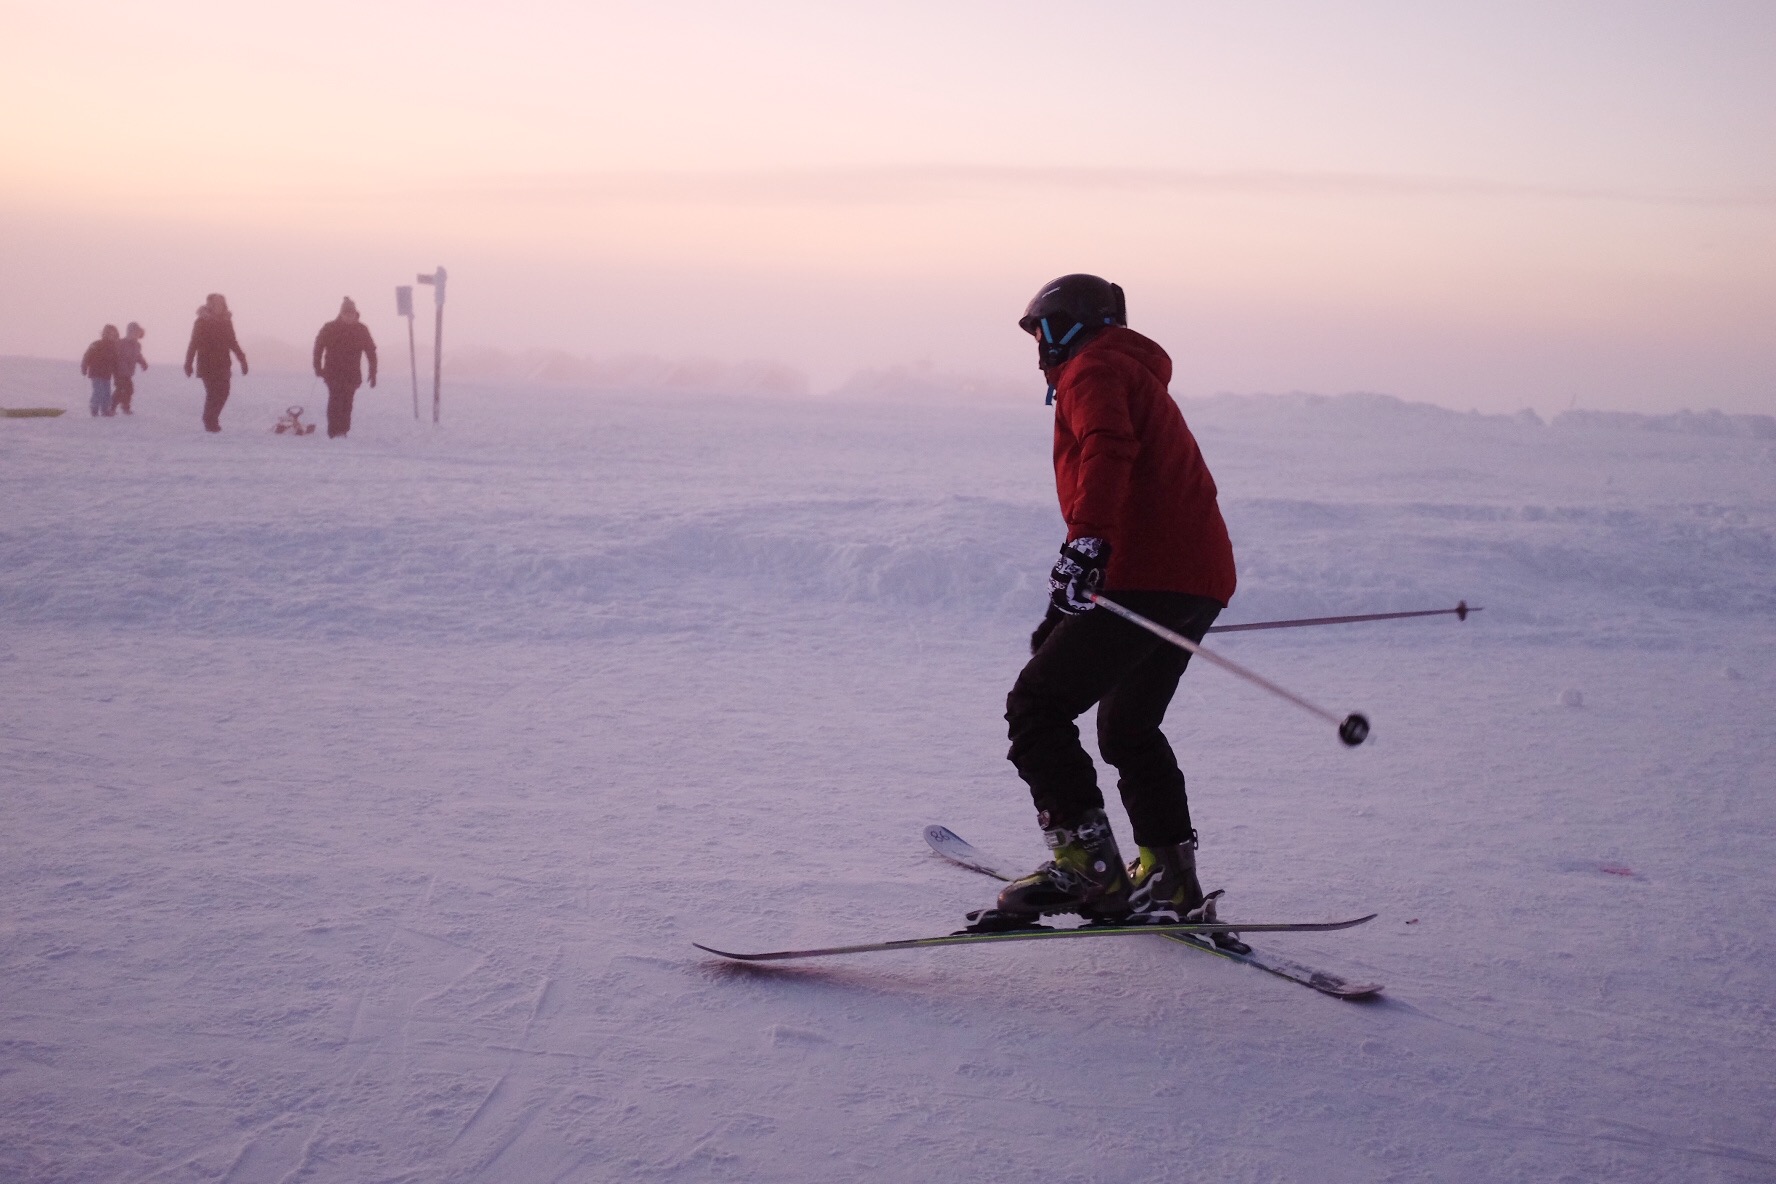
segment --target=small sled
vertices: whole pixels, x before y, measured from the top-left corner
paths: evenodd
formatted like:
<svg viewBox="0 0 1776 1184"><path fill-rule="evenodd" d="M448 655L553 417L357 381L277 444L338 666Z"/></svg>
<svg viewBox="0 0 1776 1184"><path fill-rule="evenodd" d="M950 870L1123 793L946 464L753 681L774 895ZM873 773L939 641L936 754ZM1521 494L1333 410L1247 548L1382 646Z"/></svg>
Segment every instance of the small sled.
<svg viewBox="0 0 1776 1184"><path fill-rule="evenodd" d="M0 408L0 417L9 418L29 418L62 416L65 412L65 408L35 407L25 408Z"/></svg>
<svg viewBox="0 0 1776 1184"><path fill-rule="evenodd" d="M285 415L278 421L273 430L275 434L291 434L295 436L311 435L316 431L317 425L303 423L301 417L305 409L301 405L288 407Z"/></svg>

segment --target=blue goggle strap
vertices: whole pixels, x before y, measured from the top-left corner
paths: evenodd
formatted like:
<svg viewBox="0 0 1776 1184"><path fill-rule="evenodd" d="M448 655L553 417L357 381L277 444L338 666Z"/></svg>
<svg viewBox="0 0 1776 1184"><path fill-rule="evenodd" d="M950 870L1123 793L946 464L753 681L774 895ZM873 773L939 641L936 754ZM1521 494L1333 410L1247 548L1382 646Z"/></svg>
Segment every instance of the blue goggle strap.
<svg viewBox="0 0 1776 1184"><path fill-rule="evenodd" d="M1083 323L1076 323L1057 343L1048 320L1045 316L1040 322L1044 340L1051 344L1065 345L1069 343L1083 327Z"/></svg>

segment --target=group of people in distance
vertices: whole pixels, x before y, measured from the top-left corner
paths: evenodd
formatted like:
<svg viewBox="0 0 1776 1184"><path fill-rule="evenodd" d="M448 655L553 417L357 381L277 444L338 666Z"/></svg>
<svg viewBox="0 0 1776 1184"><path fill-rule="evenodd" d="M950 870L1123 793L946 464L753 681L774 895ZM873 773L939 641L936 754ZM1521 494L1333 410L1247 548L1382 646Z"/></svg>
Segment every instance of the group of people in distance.
<svg viewBox="0 0 1776 1184"><path fill-rule="evenodd" d="M362 363L367 356L369 386L376 387L378 362L375 344L351 297L344 298L338 317L322 326L313 346L313 366L316 376L325 380L328 389L327 436L344 437L350 431L354 397L363 380ZM231 313L223 294L211 293L197 311L183 365L186 377L198 376L206 390L202 421L207 432L221 432L220 415L230 395L233 362L238 359L242 376L249 374L249 362L237 339ZM89 346L81 360L81 373L92 381L91 415L113 416L118 410L131 415L135 370L148 368L140 343L146 331L133 321L121 336L114 325L105 325L100 338Z"/></svg>

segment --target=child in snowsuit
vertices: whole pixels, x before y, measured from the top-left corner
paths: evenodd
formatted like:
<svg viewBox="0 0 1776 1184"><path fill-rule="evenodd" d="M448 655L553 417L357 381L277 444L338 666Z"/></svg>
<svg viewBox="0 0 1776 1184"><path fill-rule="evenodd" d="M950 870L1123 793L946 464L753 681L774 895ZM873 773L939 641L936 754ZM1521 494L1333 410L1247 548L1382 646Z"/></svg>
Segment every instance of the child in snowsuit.
<svg viewBox="0 0 1776 1184"><path fill-rule="evenodd" d="M90 414L94 417L102 415L108 417L114 415L112 382L118 371L118 355L119 335L115 325L104 325L100 339L90 344L81 361L80 372L91 380Z"/></svg>
<svg viewBox="0 0 1776 1184"><path fill-rule="evenodd" d="M117 358L113 389L113 404L115 409L126 415L133 415L132 402L134 390L134 372L138 366L145 370L149 365L142 356L141 339L146 333L139 324L132 321L127 326L124 336L117 344Z"/></svg>

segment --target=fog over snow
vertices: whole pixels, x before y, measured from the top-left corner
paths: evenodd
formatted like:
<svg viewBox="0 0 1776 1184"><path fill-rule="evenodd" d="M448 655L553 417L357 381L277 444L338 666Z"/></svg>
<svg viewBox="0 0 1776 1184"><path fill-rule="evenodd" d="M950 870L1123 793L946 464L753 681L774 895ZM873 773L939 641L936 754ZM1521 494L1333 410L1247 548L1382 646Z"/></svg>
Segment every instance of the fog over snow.
<svg viewBox="0 0 1776 1184"><path fill-rule="evenodd" d="M1043 853L1026 792L1005 761L1002 712L1060 540L1041 387L989 397L883 373L821 398L780 386L520 374L447 388L441 428L414 423L404 363L386 343L385 374L344 442L272 434L287 405L322 409L309 377L259 371L237 382L218 437L198 430L200 390L152 347L131 419L89 420L72 365L0 359L0 406L71 406L62 419L0 419L0 1178L10 1181L1205 1180L1767 1181L1776 1175L1776 879L1776 422L1763 415L1471 415L1381 396L1227 396L1182 400L1221 490L1242 580L1224 621L1482 604L1476 616L1221 636L1215 648L1317 702L1371 716L1372 742L1346 751L1326 725L1204 664L1187 673L1167 724L1190 780L1205 881L1246 921L1381 916L1346 933L1270 936L1263 948L1388 986L1377 1002L1349 1004L1152 937L887 953L758 971L710 959L692 941L752 949L944 933L997 886L928 854L919 827L938 821L1005 859L1034 866Z"/></svg>
<svg viewBox="0 0 1776 1184"><path fill-rule="evenodd" d="M0 13L0 110L0 228L0 355L73 356L107 322L139 321L164 357L207 292L226 294L241 333L303 344L349 293L384 343L400 334L391 289L443 264L451 276L445 347L774 360L810 375L813 390L920 358L997 382L1029 378L1029 350L1011 322L1044 278L1085 270L1123 285L1135 323L1181 360L1176 392L1382 390L1462 410L1558 412L1573 406L1656 413L1686 406L1776 415L1776 153L1776 7L1765 0L1448 4L1271 0L1259 6L1131 0L1086 11L1058 0L909 0L843 7L818 0L504 1L497 5L307 0L299 20L283 9L200 0L88 0L79 6L16 2Z"/></svg>

